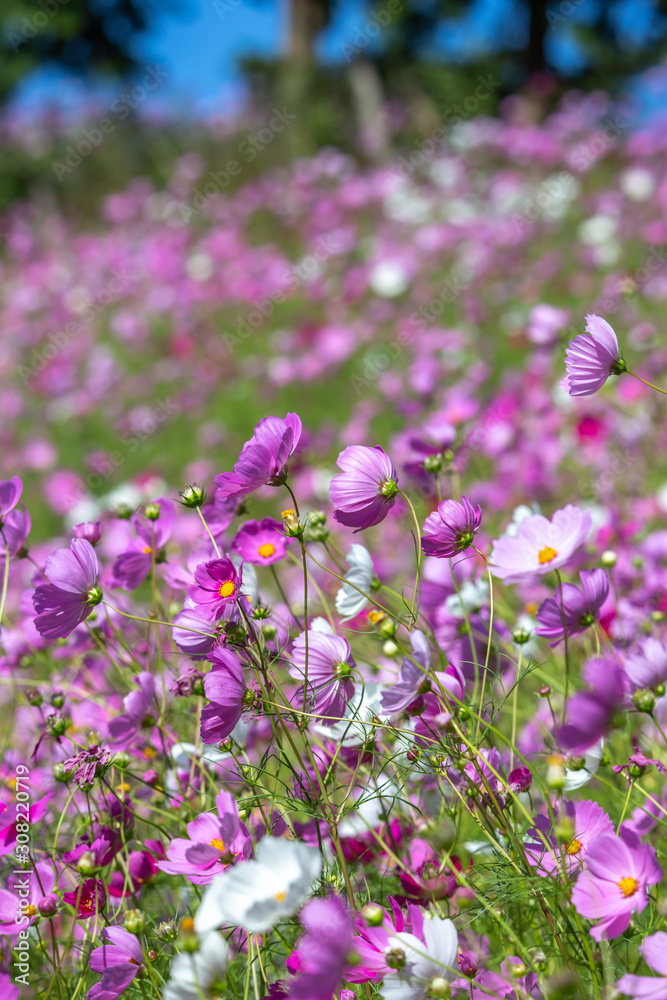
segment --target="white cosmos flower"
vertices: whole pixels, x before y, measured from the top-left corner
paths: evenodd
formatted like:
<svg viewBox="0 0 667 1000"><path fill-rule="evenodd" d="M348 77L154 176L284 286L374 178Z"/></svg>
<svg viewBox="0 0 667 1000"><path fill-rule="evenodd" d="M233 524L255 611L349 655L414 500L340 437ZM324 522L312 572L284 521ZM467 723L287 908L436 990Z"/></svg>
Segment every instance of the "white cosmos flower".
<svg viewBox="0 0 667 1000"><path fill-rule="evenodd" d="M232 866L214 879L205 892L195 919L195 928L199 935L225 924L240 926L251 932L265 932L281 918L293 915L309 895L313 882L320 876L322 861L319 851L303 843L266 836L260 841L256 853L256 859Z"/></svg>
<svg viewBox="0 0 667 1000"><path fill-rule="evenodd" d="M363 545L356 543L351 545L347 558L350 568L345 576L343 584L337 593L335 601L336 610L345 622L358 615L367 602L367 598L363 595L369 593L374 577L374 569L371 555ZM360 589L364 594L359 593Z"/></svg>
<svg viewBox="0 0 667 1000"><path fill-rule="evenodd" d="M398 959L404 956L405 964L402 968L385 976L381 994L384 1000L426 1000L431 997L447 997L449 992L448 985L457 975L457 959L458 937L455 927L451 920L425 914L423 926L424 943L411 933L400 932L388 940L386 952L390 949Z"/></svg>
<svg viewBox="0 0 667 1000"><path fill-rule="evenodd" d="M224 978L228 960L228 947L226 941L216 930L207 934L200 939L200 947L195 953L180 953L172 963L170 979L163 992L163 1000L200 1000L219 994L219 982Z"/></svg>
<svg viewBox="0 0 667 1000"><path fill-rule="evenodd" d="M565 777L564 792L571 792L578 789L588 782L595 774L599 767L603 752L604 746L604 740L600 739L597 743L584 752L584 767L578 770L565 768Z"/></svg>
<svg viewBox="0 0 667 1000"><path fill-rule="evenodd" d="M489 586L487 580L481 579L476 581L470 580L464 582L459 588L459 592L446 598L445 607L447 613L455 617L464 618L467 613L479 610L489 598Z"/></svg>

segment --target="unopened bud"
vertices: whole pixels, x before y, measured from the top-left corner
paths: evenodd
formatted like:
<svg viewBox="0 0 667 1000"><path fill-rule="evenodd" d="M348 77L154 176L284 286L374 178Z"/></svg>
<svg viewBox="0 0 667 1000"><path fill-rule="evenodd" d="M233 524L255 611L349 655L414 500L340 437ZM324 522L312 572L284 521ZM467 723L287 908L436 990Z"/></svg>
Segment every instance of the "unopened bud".
<svg viewBox="0 0 667 1000"><path fill-rule="evenodd" d="M379 905L373 904L366 904L361 910L361 915L367 925L371 927L376 927L381 925L384 918L384 911Z"/></svg>
<svg viewBox="0 0 667 1000"><path fill-rule="evenodd" d="M392 658L396 657L400 651L398 647L390 638L383 643L382 650L383 655Z"/></svg>
<svg viewBox="0 0 667 1000"><path fill-rule="evenodd" d="M147 519L151 521L155 521L159 519L161 513L161 509L159 504L155 502L151 502L145 505L145 515Z"/></svg>
<svg viewBox="0 0 667 1000"><path fill-rule="evenodd" d="M180 502L184 507L195 509L203 505L206 498L206 493L201 485L188 485L184 490L179 493Z"/></svg>
<svg viewBox="0 0 667 1000"><path fill-rule="evenodd" d="M653 711L656 701L656 697L653 691L649 689L639 689L633 693L632 698L633 706L640 712L649 714Z"/></svg>
<svg viewBox="0 0 667 1000"><path fill-rule="evenodd" d="M531 639L531 633L525 628L521 626L516 626L513 631L513 640L516 644L521 645L526 644Z"/></svg>
<svg viewBox="0 0 667 1000"><path fill-rule="evenodd" d="M389 948L384 954L385 962L388 967L395 970L403 969L406 963L406 955L404 950L400 948Z"/></svg>
<svg viewBox="0 0 667 1000"><path fill-rule="evenodd" d="M78 872L83 875L89 875L93 873L98 866L96 862L95 856L92 851L85 851L78 859L76 867Z"/></svg>
<svg viewBox="0 0 667 1000"><path fill-rule="evenodd" d="M608 568L612 568L616 564L617 560L617 554L612 550L605 550L602 554L600 558L601 565Z"/></svg>
<svg viewBox="0 0 667 1000"><path fill-rule="evenodd" d="M145 918L143 914L140 910L134 909L126 912L123 923L128 932L132 934L139 934L145 928Z"/></svg>

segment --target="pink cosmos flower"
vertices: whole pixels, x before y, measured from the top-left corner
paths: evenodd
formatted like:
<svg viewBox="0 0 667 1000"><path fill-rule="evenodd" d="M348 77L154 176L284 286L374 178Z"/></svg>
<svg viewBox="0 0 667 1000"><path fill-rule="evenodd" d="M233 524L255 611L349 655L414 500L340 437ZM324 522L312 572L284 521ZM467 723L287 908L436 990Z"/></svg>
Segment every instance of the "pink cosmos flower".
<svg viewBox="0 0 667 1000"><path fill-rule="evenodd" d="M494 575L508 584L525 581L536 575L541 575L564 566L576 551L587 540L592 528L591 514L571 504L556 511L550 521L540 513L526 517L519 525L515 536L505 535L493 543L490 568Z"/></svg>
<svg viewBox="0 0 667 1000"><path fill-rule="evenodd" d="M271 565L284 558L287 546L294 540L288 537L280 530L283 525L267 516L260 521L252 520L245 522L233 540L231 546L232 550L240 555L244 562L266 566Z"/></svg>
<svg viewBox="0 0 667 1000"><path fill-rule="evenodd" d="M98 584L99 566L95 551L87 540L75 538L70 542L70 548L58 550L46 559L44 571L49 583L38 586L33 595L33 603L37 616L34 621L39 634L48 639L64 638L88 617L93 608L102 601L102 592Z"/></svg>
<svg viewBox="0 0 667 1000"><path fill-rule="evenodd" d="M259 421L251 439L244 445L233 471L220 474L214 477L221 500L241 498L264 485L281 485L286 478L284 470L285 464L298 445L302 430L301 419L294 413L287 413L284 419L270 416Z"/></svg>
<svg viewBox="0 0 667 1000"><path fill-rule="evenodd" d="M174 619L173 639L180 650L190 656L200 658L212 650L218 640L217 635L220 627L213 613L214 605L200 605L193 607L186 607Z"/></svg>
<svg viewBox="0 0 667 1000"><path fill-rule="evenodd" d="M240 592L241 577L230 558L219 558L200 564L195 570L194 574L196 583L188 588L189 597L196 605L203 606L218 618L223 612L226 606L236 601Z"/></svg>
<svg viewBox="0 0 667 1000"><path fill-rule="evenodd" d="M556 645L566 635L570 637L580 634L593 624L599 618L600 610L609 593L609 578L603 569L597 568L591 571L583 570L580 575L580 585L565 583L557 587L555 597L546 599L541 605L536 615L538 626L535 630L536 634L553 640L551 645Z"/></svg>
<svg viewBox="0 0 667 1000"><path fill-rule="evenodd" d="M392 462L380 446L369 447L353 445L346 448L338 456L337 463L343 472L334 478L330 485L330 494L334 509L334 518L343 525L354 528L356 532L381 523L394 503L398 488L397 484L398 476Z"/></svg>
<svg viewBox="0 0 667 1000"><path fill-rule="evenodd" d="M289 672L294 679L304 680L307 661L308 693L307 710L319 715L342 717L346 704L354 694L354 685L350 675L356 665L347 639L311 629L307 633L303 632L294 640L292 654L293 665ZM303 686L294 696L294 704L303 705ZM308 653L306 661L306 642Z"/></svg>
<svg viewBox="0 0 667 1000"><path fill-rule="evenodd" d="M527 830L532 839L524 845L527 861L535 867L538 874L544 877L560 871L569 874L578 870L585 864L587 850L590 844L604 834L614 834L614 828L611 819L598 804L591 800L575 802L567 801L555 815L556 825L563 816L572 823L573 835L566 843L559 844L554 835L550 816L543 814L536 817L533 827Z"/></svg>
<svg viewBox="0 0 667 1000"><path fill-rule="evenodd" d="M94 522L83 522L74 526L73 531L74 536L89 541L91 545L96 546L102 540L103 529L101 520Z"/></svg>
<svg viewBox="0 0 667 1000"><path fill-rule="evenodd" d="M663 875L652 846L643 844L637 835L627 830L622 830L618 837L608 833L593 841L588 847L587 855L588 867L579 877L573 891L572 902L578 913L591 920L601 921L590 932L596 941L617 937L627 929L633 912L641 913L648 904L648 888L660 882Z"/></svg>
<svg viewBox="0 0 667 1000"><path fill-rule="evenodd" d="M136 894L154 878L157 870L157 865L151 853L147 851L131 851L127 859L127 877L124 871L116 870L106 884L110 896L118 899L122 899L131 894Z"/></svg>
<svg viewBox="0 0 667 1000"><path fill-rule="evenodd" d="M461 496L461 502L451 499L440 502L437 510L427 517L423 525L422 549L425 554L441 558L450 558L462 552L472 544L474 536L480 525L482 513L479 505L474 506L467 497Z"/></svg>
<svg viewBox="0 0 667 1000"><path fill-rule="evenodd" d="M140 944L136 936L119 926L109 926L102 931L102 935L109 943L97 948L91 953L89 961L90 967L93 971L102 973L102 979L89 990L86 1000L115 1000L123 993L138 974L143 971L144 958Z"/></svg>
<svg viewBox="0 0 667 1000"><path fill-rule="evenodd" d="M586 334L580 334L570 342L566 351L566 366L567 374L562 383L571 395L580 397L592 395L603 386L610 375L619 375L626 370L625 362L620 356L620 350L615 332L607 321L595 314L586 315Z"/></svg>
<svg viewBox="0 0 667 1000"><path fill-rule="evenodd" d="M620 992L642 1000L667 1000L667 932L659 931L646 937L639 948L640 953L649 967L658 974L659 978L626 974L616 983L616 987Z"/></svg>
<svg viewBox="0 0 667 1000"><path fill-rule="evenodd" d="M339 897L332 896L322 899L314 899L305 904L300 915L300 921L306 932L300 941L298 950L290 956L292 968L298 967L298 975L289 985L288 995L295 1000L331 1000L343 977L347 958L352 945L353 925L352 917Z"/></svg>
<svg viewBox="0 0 667 1000"><path fill-rule="evenodd" d="M139 586L147 577L153 564L153 560L159 557L164 546L171 536L175 519L175 507L171 499L159 498L146 505L146 509L158 516L150 517L140 513L134 514L131 520L137 534L137 540L131 544L130 549L116 558L112 571L116 584L131 591Z"/></svg>
<svg viewBox="0 0 667 1000"><path fill-rule="evenodd" d="M661 641L653 637L647 637L636 650L627 656L624 664L626 672L633 686L640 688L654 688L667 681L667 650Z"/></svg>
<svg viewBox="0 0 667 1000"><path fill-rule="evenodd" d="M239 821L237 804L233 794L221 791L216 797L217 815L211 812L202 814L187 825L188 838L175 838L167 850L167 859L157 863L157 868L168 874L186 876L191 883L198 885L207 885L230 865L242 860L246 860L252 856L252 837L244 824Z"/></svg>

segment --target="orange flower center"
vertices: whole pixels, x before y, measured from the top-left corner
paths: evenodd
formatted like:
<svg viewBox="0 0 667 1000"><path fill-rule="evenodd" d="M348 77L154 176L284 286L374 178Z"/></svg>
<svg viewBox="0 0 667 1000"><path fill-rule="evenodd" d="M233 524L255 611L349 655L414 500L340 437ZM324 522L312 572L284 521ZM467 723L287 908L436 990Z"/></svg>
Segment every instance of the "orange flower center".
<svg viewBox="0 0 667 1000"><path fill-rule="evenodd" d="M567 845L566 849L567 855L576 855L580 852L582 848L582 844L579 840L575 838Z"/></svg>
<svg viewBox="0 0 667 1000"><path fill-rule="evenodd" d="M210 846L212 846L223 853L226 850L225 845L222 839L218 838L214 838L210 843Z"/></svg>
<svg viewBox="0 0 667 1000"><path fill-rule="evenodd" d="M552 561L557 555L557 551L550 546L546 546L540 550L538 554L538 562L542 565L546 564Z"/></svg>
<svg viewBox="0 0 667 1000"><path fill-rule="evenodd" d="M267 558L273 555L276 550L275 546L271 543L264 543L259 547L258 552L259 556L263 558Z"/></svg>
<svg viewBox="0 0 667 1000"><path fill-rule="evenodd" d="M633 877L624 877L617 883L624 898L626 898L633 895L638 890L638 883Z"/></svg>
<svg viewBox="0 0 667 1000"><path fill-rule="evenodd" d="M142 550L144 554L149 554L153 551L150 545L146 545Z"/></svg>
<svg viewBox="0 0 667 1000"><path fill-rule="evenodd" d="M29 917L34 916L37 912L37 907L31 904L23 908L23 914Z"/></svg>
<svg viewBox="0 0 667 1000"><path fill-rule="evenodd" d="M219 595L224 598L226 598L234 595L235 591L235 585L230 579L221 584L219 588Z"/></svg>

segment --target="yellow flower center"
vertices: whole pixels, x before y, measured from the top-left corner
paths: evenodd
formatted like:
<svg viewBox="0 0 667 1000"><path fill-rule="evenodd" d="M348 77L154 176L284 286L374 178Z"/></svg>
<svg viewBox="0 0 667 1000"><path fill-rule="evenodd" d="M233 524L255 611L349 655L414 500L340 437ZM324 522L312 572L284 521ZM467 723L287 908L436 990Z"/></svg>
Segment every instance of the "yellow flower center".
<svg viewBox="0 0 667 1000"><path fill-rule="evenodd" d="M259 556L263 558L267 558L273 555L276 550L275 546L271 543L264 543L259 547L258 552Z"/></svg>
<svg viewBox="0 0 667 1000"><path fill-rule="evenodd" d="M530 603L525 604L524 609L527 614L534 617L537 612L538 608L538 604L532 602L528 602Z"/></svg>
<svg viewBox="0 0 667 1000"><path fill-rule="evenodd" d="M182 919L180 927L181 932L185 934L190 934L194 932L194 919L187 917Z"/></svg>
<svg viewBox="0 0 667 1000"><path fill-rule="evenodd" d="M617 883L624 898L626 898L634 894L638 888L638 883L633 877L624 877Z"/></svg>
<svg viewBox="0 0 667 1000"><path fill-rule="evenodd" d="M153 758L157 755L157 751L153 748L148 746L144 750L144 756L149 759Z"/></svg>
<svg viewBox="0 0 667 1000"><path fill-rule="evenodd" d="M230 579L221 584L219 588L219 595L224 598L226 598L234 595L235 591L235 585Z"/></svg>
<svg viewBox="0 0 667 1000"><path fill-rule="evenodd" d="M567 845L566 849L567 855L576 855L580 852L582 848L582 844L579 840L575 838Z"/></svg>
<svg viewBox="0 0 667 1000"><path fill-rule="evenodd" d="M218 838L214 838L210 843L210 846L212 846L223 853L226 850L225 845L222 839Z"/></svg>
<svg viewBox="0 0 667 1000"><path fill-rule="evenodd" d="M538 554L538 562L542 565L546 564L552 561L557 555L557 551L550 546L546 546L540 550Z"/></svg>
<svg viewBox="0 0 667 1000"><path fill-rule="evenodd" d="M274 899L277 901L282 903L285 899L287 895L285 891L280 891L274 895Z"/></svg>
<svg viewBox="0 0 667 1000"><path fill-rule="evenodd" d="M295 510L290 508L282 511L281 514L281 518L284 520L291 518L295 516Z"/></svg>
<svg viewBox="0 0 667 1000"><path fill-rule="evenodd" d="M37 912L37 907L31 904L23 908L23 914L29 917L34 916Z"/></svg>
<svg viewBox="0 0 667 1000"><path fill-rule="evenodd" d="M116 792L121 793L130 792L130 785L124 782L116 786Z"/></svg>
<svg viewBox="0 0 667 1000"><path fill-rule="evenodd" d="M150 545L148 545L143 548L143 554L149 554L153 551L152 550Z"/></svg>

